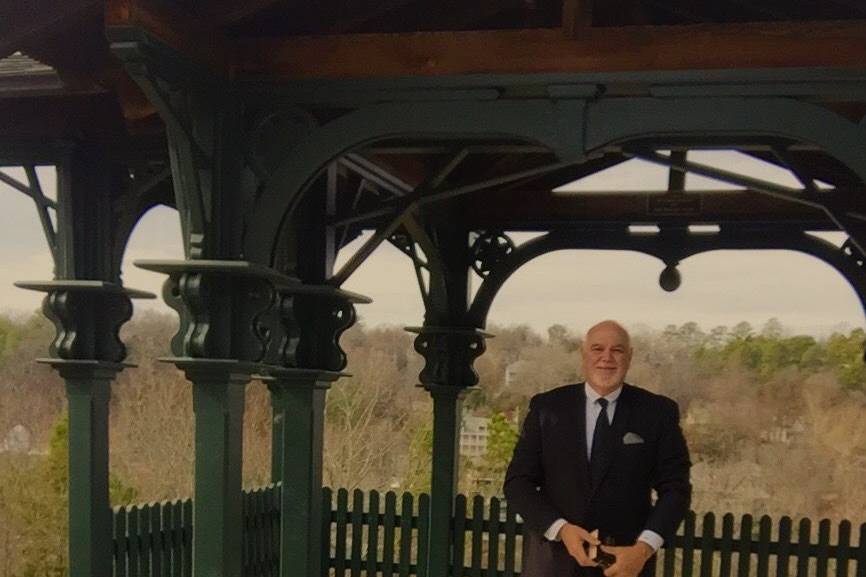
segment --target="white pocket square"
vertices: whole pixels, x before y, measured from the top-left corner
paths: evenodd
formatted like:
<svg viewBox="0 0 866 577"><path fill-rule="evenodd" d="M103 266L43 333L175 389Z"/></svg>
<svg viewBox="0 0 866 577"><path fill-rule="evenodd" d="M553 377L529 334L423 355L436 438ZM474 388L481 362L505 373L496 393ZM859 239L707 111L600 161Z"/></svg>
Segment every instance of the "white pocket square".
<svg viewBox="0 0 866 577"><path fill-rule="evenodd" d="M645 442L643 438L639 435L635 433L631 432L627 432L623 437L622 442L627 445L632 444L641 444Z"/></svg>

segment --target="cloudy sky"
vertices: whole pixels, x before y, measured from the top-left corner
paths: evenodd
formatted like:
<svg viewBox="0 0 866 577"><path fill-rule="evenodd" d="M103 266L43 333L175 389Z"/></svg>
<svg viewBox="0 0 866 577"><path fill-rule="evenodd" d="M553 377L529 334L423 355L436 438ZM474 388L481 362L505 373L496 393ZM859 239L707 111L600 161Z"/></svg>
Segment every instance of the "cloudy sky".
<svg viewBox="0 0 866 577"><path fill-rule="evenodd" d="M864 326L863 312L851 287L833 268L809 256L785 251L720 251L692 257L681 263L682 286L670 294L657 285L662 264L652 257L620 251L562 251L536 259L517 272L502 289L491 311L490 320L498 324L527 324L541 332L556 322L580 331L602 318L616 318L631 326L662 327L694 320L706 329L719 325L732 325L744 320L758 327L773 316L793 331L822 335L834 330ZM0 254L5 265L0 273L0 310L9 314L28 314L39 307L40 295L12 287L12 281L51 279L51 262L32 201L0 182ZM361 306L359 312L365 324L415 325L422 320L422 307L410 261L386 243L349 280L344 287L373 297L374 304ZM179 226L175 211L159 207L146 215L134 232L123 267L126 286L159 292L162 276L137 269L131 263L138 258L182 258ZM609 170L569 186L564 191L588 193L597 189L663 190L668 179L665 170L633 160L617 170ZM790 175L734 153L699 153L689 158L794 186ZM731 188L705 179L688 177L688 189ZM52 169L40 170L45 190L53 189ZM158 300L138 305L141 310L152 308L168 311ZM342 260L355 250L363 238L343 250ZM6 168L5 173L23 180L22 171ZM513 237L518 244L531 237L517 234ZM844 237L838 235L830 240L841 242Z"/></svg>

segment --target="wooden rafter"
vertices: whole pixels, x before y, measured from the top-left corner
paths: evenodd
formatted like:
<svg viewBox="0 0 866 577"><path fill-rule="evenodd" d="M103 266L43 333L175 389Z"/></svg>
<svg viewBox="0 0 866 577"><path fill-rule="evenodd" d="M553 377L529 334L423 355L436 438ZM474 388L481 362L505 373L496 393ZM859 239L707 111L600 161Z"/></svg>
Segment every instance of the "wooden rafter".
<svg viewBox="0 0 866 577"><path fill-rule="evenodd" d="M272 79L410 76L486 73L565 73L664 70L809 67L863 67L866 50L866 20L843 21L713 24L678 26L635 26L619 28L589 28L577 37L568 39L557 29L506 31L439 32L407 34L369 34L271 39L239 39L232 67L234 77Z"/></svg>

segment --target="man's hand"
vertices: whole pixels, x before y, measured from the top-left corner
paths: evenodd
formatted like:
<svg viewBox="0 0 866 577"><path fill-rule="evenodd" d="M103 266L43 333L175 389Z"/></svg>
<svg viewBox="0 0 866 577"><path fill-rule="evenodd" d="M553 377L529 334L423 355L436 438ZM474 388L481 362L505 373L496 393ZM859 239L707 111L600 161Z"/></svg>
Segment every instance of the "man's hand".
<svg viewBox="0 0 866 577"><path fill-rule="evenodd" d="M586 545L599 545L600 541L594 536L581 527L567 522L560 530L558 535L570 554L580 565L585 567L596 566L596 563L589 558Z"/></svg>
<svg viewBox="0 0 866 577"><path fill-rule="evenodd" d="M634 545L622 547L616 546L600 546L603 551L613 554L616 558L616 562L604 571L604 575L608 577L636 577L655 552L648 544L642 541L638 541Z"/></svg>

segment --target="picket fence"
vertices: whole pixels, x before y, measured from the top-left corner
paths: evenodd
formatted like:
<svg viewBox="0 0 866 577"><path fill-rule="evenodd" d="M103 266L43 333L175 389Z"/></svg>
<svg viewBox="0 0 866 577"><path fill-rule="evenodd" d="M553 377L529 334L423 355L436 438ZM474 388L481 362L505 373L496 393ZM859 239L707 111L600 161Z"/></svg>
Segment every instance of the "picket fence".
<svg viewBox="0 0 866 577"><path fill-rule="evenodd" d="M698 517L690 512L676 537L666 544L656 560L656 575L675 577L866 577L866 522L855 529L847 519L835 524L825 518L816 524L806 517L795 523L788 517L778 518L725 515L719 519L711 512ZM338 490L323 489L322 576L347 577L425 577L430 507L429 495L403 494ZM114 576L119 577L191 577L192 501L186 500L117 508L114 513ZM457 496L451 534L453 553L452 577L519 577L522 523L501 499ZM244 577L277 577L279 566L279 486L244 492L242 564Z"/></svg>

